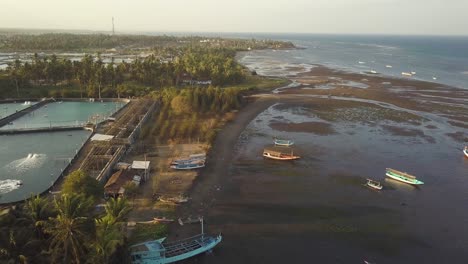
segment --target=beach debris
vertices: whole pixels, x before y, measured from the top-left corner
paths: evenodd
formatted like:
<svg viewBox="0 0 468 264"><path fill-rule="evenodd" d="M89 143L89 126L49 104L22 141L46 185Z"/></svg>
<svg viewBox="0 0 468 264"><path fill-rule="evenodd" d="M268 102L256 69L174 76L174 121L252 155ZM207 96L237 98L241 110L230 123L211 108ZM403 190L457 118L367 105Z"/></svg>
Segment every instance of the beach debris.
<svg viewBox="0 0 468 264"><path fill-rule="evenodd" d="M193 218L190 216L184 219L180 218L178 218L178 224L182 226L186 224L190 224L197 223L202 221L203 217L199 216L195 218Z"/></svg>

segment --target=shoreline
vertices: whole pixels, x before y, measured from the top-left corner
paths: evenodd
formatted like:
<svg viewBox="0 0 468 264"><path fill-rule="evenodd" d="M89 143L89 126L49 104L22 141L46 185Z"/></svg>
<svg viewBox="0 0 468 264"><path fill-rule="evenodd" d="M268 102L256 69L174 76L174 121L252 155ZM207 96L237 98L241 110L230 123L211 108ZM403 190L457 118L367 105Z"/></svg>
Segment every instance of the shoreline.
<svg viewBox="0 0 468 264"><path fill-rule="evenodd" d="M277 93L260 93L249 96L253 100L240 110L236 118L219 132L208 156L207 165L189 190L192 202L176 207L176 214L182 217L213 214L218 215L219 211L213 213L213 207L217 204L220 193L232 183L232 179L229 175L235 156L235 149L238 139L249 123L265 110L277 103L288 105L313 105L326 112L349 107L373 107L377 109L390 109L394 106L393 112L383 116L377 116L377 120L369 122L375 124L381 120L391 120L397 124L401 123L403 128L387 126L387 132L396 136L421 137L430 144L435 144L432 138L420 131L439 129L428 122L422 113L432 117L444 116L444 111L459 110L452 115L464 116L463 108L457 107L448 108L444 106L440 108L432 109L433 103L420 104L417 100L425 96L409 97L416 93L424 95L436 94L435 96L446 93L444 97L436 98L447 101L468 100L468 90L417 80L394 79L383 76L369 76L364 74L343 72L321 66L318 72L316 67L309 72L286 78L300 83L297 87L285 86L276 89ZM336 77L347 80L361 81L366 78L370 87L364 88L342 86L330 89L314 89L315 85L337 81L328 77ZM177 225L169 225L169 239L174 240L199 233L199 225L194 225L181 227ZM455 130L462 129L454 140L460 143L468 141L468 134L464 133L463 126L468 120L468 115L466 120L461 120L459 126L450 124L451 118L446 116L442 122L452 126ZM208 228L208 233L221 233L230 224L207 218ZM291 127L284 123L279 122L276 126L283 126L284 131L299 132L303 130L305 126L319 124L314 122L298 123ZM388 91L389 87L385 87L381 83L389 81L394 85L403 85L402 91ZM404 129L405 123L420 127L423 130L415 129ZM320 135L327 135L332 132L319 129L314 132ZM351 122L368 122L364 119ZM408 113L400 115L403 110ZM432 89L436 91L424 91ZM214 223L213 227L208 223ZM208 260L209 264L214 260Z"/></svg>

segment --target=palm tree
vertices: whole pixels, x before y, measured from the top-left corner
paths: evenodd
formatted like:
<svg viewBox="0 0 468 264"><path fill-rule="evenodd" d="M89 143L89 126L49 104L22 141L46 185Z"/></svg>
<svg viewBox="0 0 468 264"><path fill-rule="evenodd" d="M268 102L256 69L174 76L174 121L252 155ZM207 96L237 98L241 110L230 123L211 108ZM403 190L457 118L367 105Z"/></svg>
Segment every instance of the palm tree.
<svg viewBox="0 0 468 264"><path fill-rule="evenodd" d="M41 253L44 242L30 237L33 230L29 224L29 222L24 216L23 212L17 207L15 208L9 209L8 213L1 216L0 219L0 263L27 263L29 259L34 259L36 263L41 263Z"/></svg>
<svg viewBox="0 0 468 264"><path fill-rule="evenodd" d="M127 214L130 212L131 208L128 203L128 201L124 198L118 198L116 199L112 198L105 204L106 216L103 218L108 218L109 223L112 224L122 222L126 219Z"/></svg>
<svg viewBox="0 0 468 264"><path fill-rule="evenodd" d="M105 218L100 219L96 219L96 237L94 241L91 246L91 251L88 260L89 263L109 263L109 259L115 252L118 246L123 244L124 237L123 234L117 225L107 218L103 217Z"/></svg>
<svg viewBox="0 0 468 264"><path fill-rule="evenodd" d="M64 194L60 199L53 201L58 214L55 218L50 218L46 230L47 233L51 235L50 249L52 254L53 259L57 262L66 263L82 263L82 258L87 250L87 241L94 237L95 226L93 220L87 217L93 204L93 199L80 194Z"/></svg>
<svg viewBox="0 0 468 264"><path fill-rule="evenodd" d="M38 196L32 196L26 203L24 208L26 212L25 212L27 217L31 221L36 233L37 238L44 238L44 227L46 222L53 214L52 210L49 206L48 200L37 195Z"/></svg>

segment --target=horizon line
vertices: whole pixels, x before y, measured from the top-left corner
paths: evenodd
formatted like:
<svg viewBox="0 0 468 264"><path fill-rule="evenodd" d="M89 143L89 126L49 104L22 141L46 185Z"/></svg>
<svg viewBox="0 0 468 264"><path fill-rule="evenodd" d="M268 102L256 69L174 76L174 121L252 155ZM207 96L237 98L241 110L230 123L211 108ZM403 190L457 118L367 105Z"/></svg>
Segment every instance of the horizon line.
<svg viewBox="0 0 468 264"><path fill-rule="evenodd" d="M262 31L189 31L182 31L176 30L172 31L158 30L153 31L149 30L122 30L114 32L117 35L140 35L163 34L194 34L192 33L201 34L268 34L291 35L342 35L365 36L407 36L430 37L468 37L468 34L432 34L410 33L362 33L354 32L350 33L332 32L284 32ZM52 31L57 31L57 33L80 33L78 32L93 34L112 34L112 30L77 29L51 28L22 28L4 27L0 27L0 34L4 32L23 33L18 31L50 31L50 33L55 33ZM201 37L203 35L197 35Z"/></svg>

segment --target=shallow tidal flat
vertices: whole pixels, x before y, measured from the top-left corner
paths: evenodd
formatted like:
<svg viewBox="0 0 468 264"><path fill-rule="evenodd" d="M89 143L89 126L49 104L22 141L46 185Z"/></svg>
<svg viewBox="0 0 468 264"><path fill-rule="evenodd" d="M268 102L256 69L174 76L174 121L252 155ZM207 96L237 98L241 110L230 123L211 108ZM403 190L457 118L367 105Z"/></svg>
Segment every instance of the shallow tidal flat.
<svg viewBox="0 0 468 264"><path fill-rule="evenodd" d="M28 197L32 194L42 193L52 185L89 136L91 132L84 130L61 132L8 135L0 136L0 172L0 203L5 203L18 201ZM20 180L23 185L17 185Z"/></svg>
<svg viewBox="0 0 468 264"><path fill-rule="evenodd" d="M467 139L466 129L461 124L466 125L466 106L457 104L468 98L467 92L446 87L436 91L444 97L439 103L427 102L415 94L434 89L435 84L370 77L357 74L336 74L331 83L338 79L365 83L367 87L332 87L317 89L312 85L302 83L278 90L271 98L271 106L254 118L241 135L237 143L235 156L225 183L208 217L211 228L222 231L226 238L214 258L204 258L202 263L285 263L294 259L294 263L308 263L312 261L324 263L361 263L364 259L374 263L446 263L468 258L465 248L468 244L468 229L461 228L468 219L467 210L456 210L466 204L468 164L461 151ZM295 140L294 153L303 157L295 162L266 161L261 155L264 147L271 146L275 137ZM425 184L418 188L385 178L385 168L395 168L418 176ZM365 188L366 177L378 180L385 186L380 192ZM399 88L381 84L389 81L397 83Z"/></svg>

